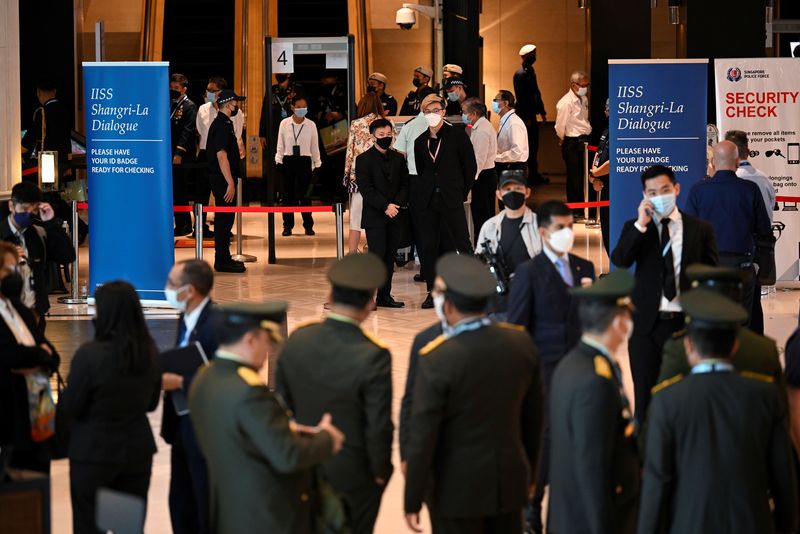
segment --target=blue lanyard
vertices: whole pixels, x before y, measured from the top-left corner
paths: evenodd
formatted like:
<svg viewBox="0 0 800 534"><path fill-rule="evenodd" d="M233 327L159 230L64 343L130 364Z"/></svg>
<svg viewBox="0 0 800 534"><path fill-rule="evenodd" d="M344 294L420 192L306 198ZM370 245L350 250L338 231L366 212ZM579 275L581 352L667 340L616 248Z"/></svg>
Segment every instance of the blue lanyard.
<svg viewBox="0 0 800 534"><path fill-rule="evenodd" d="M703 362L698 364L693 367L691 371L692 374L704 374L722 372L734 372L734 366L728 362L717 360L711 360L713 361Z"/></svg>
<svg viewBox="0 0 800 534"><path fill-rule="evenodd" d="M752 165L747 161L743 161L739 163L739 167L748 167Z"/></svg>
<svg viewBox="0 0 800 534"><path fill-rule="evenodd" d="M507 115L501 123L500 126L498 133L498 139L506 124L511 118L511 117L515 112L514 110L510 110Z"/></svg>
<svg viewBox="0 0 800 534"><path fill-rule="evenodd" d="M452 327L447 327L444 329L444 333L447 339L454 337L462 333L479 329L492 324L492 320L487 317L482 317L471 321L460 323Z"/></svg>

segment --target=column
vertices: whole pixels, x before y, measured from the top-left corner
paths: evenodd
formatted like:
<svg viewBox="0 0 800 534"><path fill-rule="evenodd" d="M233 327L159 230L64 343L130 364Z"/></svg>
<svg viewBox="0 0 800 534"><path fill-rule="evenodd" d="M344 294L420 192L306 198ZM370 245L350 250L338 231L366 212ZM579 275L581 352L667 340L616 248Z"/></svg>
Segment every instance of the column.
<svg viewBox="0 0 800 534"><path fill-rule="evenodd" d="M13 185L21 180L20 83L19 40L19 17L18 0L0 0L0 72L4 73L6 81L4 91L0 92L0 124L5 125L0 131L0 197L7 197Z"/></svg>

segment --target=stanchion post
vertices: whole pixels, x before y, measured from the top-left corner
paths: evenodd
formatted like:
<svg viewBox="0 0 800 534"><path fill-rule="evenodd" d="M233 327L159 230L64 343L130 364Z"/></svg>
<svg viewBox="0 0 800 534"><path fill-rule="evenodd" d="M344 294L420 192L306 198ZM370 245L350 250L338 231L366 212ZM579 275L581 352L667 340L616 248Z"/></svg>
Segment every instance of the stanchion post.
<svg viewBox="0 0 800 534"><path fill-rule="evenodd" d="M277 264L275 242L275 216L273 212L269 212L267 219L268 226L267 230L268 248L268 264Z"/></svg>
<svg viewBox="0 0 800 534"><path fill-rule="evenodd" d="M342 259L344 256L344 231L343 208L343 203L335 203L334 208L336 228L337 259Z"/></svg>
<svg viewBox="0 0 800 534"><path fill-rule="evenodd" d="M584 171L584 178L583 182L584 190L584 203L588 203L589 195L589 160L588 141L583 141L584 149L584 163L583 167ZM584 206L584 218L585 224L594 224L594 221L589 218L589 208Z"/></svg>
<svg viewBox="0 0 800 534"><path fill-rule="evenodd" d="M242 229L243 213L237 211L236 216L236 227L237 231L236 242L236 254L232 256L232 260L242 262L254 262L258 259L255 256L243 254L242 249L242 237L243 239ZM237 179L237 201L236 203L237 207L241 208L243 204L243 179Z"/></svg>
<svg viewBox="0 0 800 534"><path fill-rule="evenodd" d="M194 202L193 208L195 219L195 254L197 260L203 260L203 226L202 222L203 206L200 202Z"/></svg>
<svg viewBox="0 0 800 534"><path fill-rule="evenodd" d="M79 295L79 246L78 223L79 225L78 215L77 200L71 200L72 229L71 234L73 247L75 255L75 259L72 264L71 289L71 295L58 298L59 302L65 304L87 304L87 298Z"/></svg>

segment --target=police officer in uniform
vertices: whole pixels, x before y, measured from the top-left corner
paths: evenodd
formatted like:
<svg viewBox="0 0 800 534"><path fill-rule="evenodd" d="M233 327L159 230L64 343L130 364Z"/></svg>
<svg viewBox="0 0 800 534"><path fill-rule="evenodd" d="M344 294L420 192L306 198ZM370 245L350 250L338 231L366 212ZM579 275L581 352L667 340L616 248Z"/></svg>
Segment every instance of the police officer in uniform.
<svg viewBox="0 0 800 534"><path fill-rule="evenodd" d="M595 282L592 286L573 289L572 294L581 299L579 313L584 332L581 342L565 356L554 372L550 394L550 414L551 444L549 477L550 490L547 532L552 534L591 533L625 534L634 532L639 484L639 466L634 439L635 429L629 404L624 392L621 373L613 357L617 350L624 345L633 329L631 293L634 286L634 277L626 270L618 270Z"/></svg>
<svg viewBox="0 0 800 534"><path fill-rule="evenodd" d="M712 291L700 287L681 295L681 305L688 318L686 335L683 342L692 370L685 378L678 376L655 387L650 407L638 529L639 534L706 532L744 533L795 532L798 526L797 492L785 403L769 375L737 373L731 360L737 344L737 332L748 318L745 308Z"/></svg>
<svg viewBox="0 0 800 534"><path fill-rule="evenodd" d="M436 92L429 86L434 72L428 67L418 66L414 71L412 83L416 89L410 91L404 100L400 113L401 116L417 116L420 112L420 105L425 97Z"/></svg>
<svg viewBox="0 0 800 534"><path fill-rule="evenodd" d="M195 160L196 152L196 127L197 107L188 97L186 93L188 86L188 79L184 75L176 73L170 76L170 96L171 100L170 113L173 166L173 203L178 206L188 206L187 177L190 170L183 166ZM192 232L191 213L174 213L175 225L174 235L179 236L187 235Z"/></svg>
<svg viewBox="0 0 800 534"><path fill-rule="evenodd" d="M388 81L387 77L381 73L376 72L369 75L367 90L369 92L375 92L379 97L384 107L387 116L392 116L397 115L398 107L397 100L391 95L385 92Z"/></svg>
<svg viewBox="0 0 800 534"><path fill-rule="evenodd" d="M434 481L430 503L434 534L460 533L505 533L522 532L522 510L532 489L534 470L539 451L542 400L537 350L522 328L492 321L486 314L487 298L495 292L495 282L485 265L472 256L452 253L442 257L436 265L435 294L437 314L443 322L445 332L421 349L410 419L405 496L406 521L412 530L419 531L419 514L431 474Z"/></svg>
<svg viewBox="0 0 800 534"><path fill-rule="evenodd" d="M372 253L347 256L335 263L327 273L331 284L330 311L325 321L308 323L294 331L281 351L277 375L277 388L299 424L314 425L327 410L348 438L342 452L323 463L324 476L345 501L352 534L372 534L383 492L392 473L391 450L393 431L391 416L392 393L391 356L387 346L360 326L371 315L376 289L384 284L387 273L382 261Z"/></svg>
<svg viewBox="0 0 800 534"><path fill-rule="evenodd" d="M43 79L36 83L36 93L40 106L34 112L32 125L27 130L22 140L22 148L23 156L28 159L32 165L38 165L37 159L40 151L58 151L58 166L60 175L64 181L74 180L69 158L71 151L71 129L66 108L57 97L56 84L50 80ZM36 175L31 175L31 182L36 184Z"/></svg>
<svg viewBox="0 0 800 534"><path fill-rule="evenodd" d="M316 427L305 427L291 422L282 405L265 385L257 372L280 339L280 326L287 308L286 302L268 302L261 304L232 304L221 308L223 319L217 331L219 348L213 361L198 373L192 384L189 395L190 415L200 447L208 463L211 532L219 534L251 534L255 532L276 532L296 534L312 533L310 503L311 469L341 449L345 437L331 422L330 415L326 413Z"/></svg>
<svg viewBox="0 0 800 534"><path fill-rule="evenodd" d="M532 44L526 44L518 51L523 65L513 75L513 86L516 97L516 112L526 125L529 147L527 165L529 172L529 179L532 185L549 184L549 179L543 177L538 169L539 127L537 115L541 116L542 122L546 122L547 118L542 96L538 84L537 76L533 66L537 58L536 46Z"/></svg>

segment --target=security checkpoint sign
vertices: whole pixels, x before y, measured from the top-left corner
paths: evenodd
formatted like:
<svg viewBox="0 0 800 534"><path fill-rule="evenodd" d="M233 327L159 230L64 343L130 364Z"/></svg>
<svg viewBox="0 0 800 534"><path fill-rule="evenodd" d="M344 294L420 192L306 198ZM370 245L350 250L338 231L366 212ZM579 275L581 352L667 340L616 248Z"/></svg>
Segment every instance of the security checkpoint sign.
<svg viewBox="0 0 800 534"><path fill-rule="evenodd" d="M273 42L271 46L272 70L273 73L294 73L294 44L291 42L287 42Z"/></svg>

